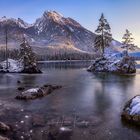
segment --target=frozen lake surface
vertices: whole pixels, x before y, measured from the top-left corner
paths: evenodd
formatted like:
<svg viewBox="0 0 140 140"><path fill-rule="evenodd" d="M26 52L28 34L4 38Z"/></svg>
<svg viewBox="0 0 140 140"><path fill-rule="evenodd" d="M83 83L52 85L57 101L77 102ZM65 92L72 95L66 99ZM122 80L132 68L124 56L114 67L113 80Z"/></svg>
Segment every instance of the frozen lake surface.
<svg viewBox="0 0 140 140"><path fill-rule="evenodd" d="M140 129L124 124L121 121L120 115L125 103L131 98L139 94L140 90L140 71L138 68L136 76L127 76L110 74L100 73L96 74L87 72L86 69L90 64L92 62L88 61L82 62L73 62L41 63L40 66L44 74L31 75L27 74L0 74L0 119L5 122L12 125L20 125L19 132L14 135L12 139L19 139L19 137L23 135L25 137L31 130L34 132L30 137L31 139L36 140L44 140L47 138L43 135L47 129L47 124L53 122L57 124L63 126L63 122L68 119L71 122L68 127L70 127L73 131L71 138L73 140L79 140L77 139L86 140L121 140L125 139L130 140L136 140L140 139ZM45 84L51 84L62 85L64 88L57 90L52 94L46 97L31 101L19 101L14 98L17 94L18 80L20 80L22 86L31 87L41 86ZM36 127L32 125L32 118L35 116L40 117L41 121L44 121L44 126ZM28 140L29 137L25 138Z"/></svg>

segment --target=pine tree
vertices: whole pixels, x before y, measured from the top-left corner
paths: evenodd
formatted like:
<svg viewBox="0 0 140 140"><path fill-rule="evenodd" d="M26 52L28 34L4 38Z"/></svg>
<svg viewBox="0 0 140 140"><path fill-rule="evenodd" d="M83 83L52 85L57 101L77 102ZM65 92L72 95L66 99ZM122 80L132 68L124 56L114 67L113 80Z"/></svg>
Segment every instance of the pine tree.
<svg viewBox="0 0 140 140"><path fill-rule="evenodd" d="M123 43L122 48L125 48L128 52L128 50L132 50L136 47L133 43L134 38L132 37L132 33L127 29L126 28L126 33L124 35L122 39L123 39L122 43L122 45Z"/></svg>
<svg viewBox="0 0 140 140"><path fill-rule="evenodd" d="M96 36L97 35L94 42L96 50L101 51L102 57L104 54L104 50L106 46L107 48L112 40L112 38L111 29L109 23L108 24L107 19L105 19L104 15L102 12L101 18L99 20L99 24L95 32L96 32Z"/></svg>
<svg viewBox="0 0 140 140"><path fill-rule="evenodd" d="M22 63L23 67L23 69L34 68L37 66L36 57L34 52L33 52L31 47L25 38L24 36L23 41L20 46L20 62Z"/></svg>

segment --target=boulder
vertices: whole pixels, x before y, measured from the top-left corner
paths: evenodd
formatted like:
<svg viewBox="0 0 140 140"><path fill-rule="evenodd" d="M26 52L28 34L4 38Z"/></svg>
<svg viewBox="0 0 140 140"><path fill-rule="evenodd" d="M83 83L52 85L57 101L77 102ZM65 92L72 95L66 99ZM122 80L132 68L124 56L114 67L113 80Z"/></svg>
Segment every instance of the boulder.
<svg viewBox="0 0 140 140"><path fill-rule="evenodd" d="M125 106L121 115L122 120L124 120L124 121L138 125L140 125L140 95L139 95L137 96L136 96L127 102Z"/></svg>
<svg viewBox="0 0 140 140"><path fill-rule="evenodd" d="M2 122L0 122L0 131L5 132L10 130L10 127L4 123Z"/></svg>
<svg viewBox="0 0 140 140"><path fill-rule="evenodd" d="M25 100L30 100L33 99L31 100L36 99L42 97L43 97L50 94L55 90L60 88L63 86L58 86L46 85L42 86L44 87L37 88L33 88L26 90L22 92L18 95L17 94L16 99Z"/></svg>
<svg viewBox="0 0 140 140"><path fill-rule="evenodd" d="M6 137L0 136L0 140L10 140L10 139Z"/></svg>

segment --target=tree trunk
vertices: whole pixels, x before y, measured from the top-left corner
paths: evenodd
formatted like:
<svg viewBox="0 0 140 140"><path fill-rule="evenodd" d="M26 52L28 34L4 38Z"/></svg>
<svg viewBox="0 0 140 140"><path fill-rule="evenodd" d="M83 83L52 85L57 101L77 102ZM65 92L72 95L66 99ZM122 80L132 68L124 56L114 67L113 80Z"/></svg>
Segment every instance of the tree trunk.
<svg viewBox="0 0 140 140"><path fill-rule="evenodd" d="M104 55L104 34L102 29L102 58Z"/></svg>
<svg viewBox="0 0 140 140"><path fill-rule="evenodd" d="M8 40L7 31L7 26L6 24L5 31L5 41L6 45L5 52L6 66L6 70L8 70L8 49L7 44Z"/></svg>

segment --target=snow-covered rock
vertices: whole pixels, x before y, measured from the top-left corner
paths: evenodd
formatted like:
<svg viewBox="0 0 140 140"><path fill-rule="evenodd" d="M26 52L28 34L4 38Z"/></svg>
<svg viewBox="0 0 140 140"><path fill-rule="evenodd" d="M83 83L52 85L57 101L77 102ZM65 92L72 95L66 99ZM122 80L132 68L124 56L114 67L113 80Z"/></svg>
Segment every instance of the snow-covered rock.
<svg viewBox="0 0 140 140"><path fill-rule="evenodd" d="M14 72L12 73L17 72L21 72L23 68L20 62L16 60L10 59L8 59L8 69L6 69L6 60L0 63L1 68L0 69L1 72L12 72L10 73Z"/></svg>
<svg viewBox="0 0 140 140"><path fill-rule="evenodd" d="M93 72L112 72L125 74L129 74L136 73L136 69L135 64L136 64L134 60L133 61L132 57L127 56L129 55L125 55L122 57L118 57L114 56L108 57L104 57L96 59L93 63L88 69L88 71Z"/></svg>
<svg viewBox="0 0 140 140"><path fill-rule="evenodd" d="M7 63L6 65L6 60L0 63L0 72L7 73L7 72L12 73L32 73L30 74L35 73L42 73L40 69L36 67L29 67L31 66L24 68L22 63L20 61L11 59L8 59L8 69L6 68L7 66L6 67Z"/></svg>
<svg viewBox="0 0 140 140"><path fill-rule="evenodd" d="M127 102L124 108L121 116L123 120L133 123L138 124L136 125L140 125L140 95L139 95L137 96L136 96Z"/></svg>
<svg viewBox="0 0 140 140"><path fill-rule="evenodd" d="M4 137L0 135L0 140L11 140L9 138L5 137Z"/></svg>
<svg viewBox="0 0 140 140"><path fill-rule="evenodd" d="M17 94L16 99L25 100L31 100L46 96L47 95L51 94L54 90L61 88L61 86L46 85L42 86L44 87L37 88L33 88L26 90L22 92L18 95Z"/></svg>
<svg viewBox="0 0 140 140"><path fill-rule="evenodd" d="M10 127L4 123L2 122L0 122L0 131L1 131L5 132L10 130ZM1 140L1 139L0 138L0 140Z"/></svg>

